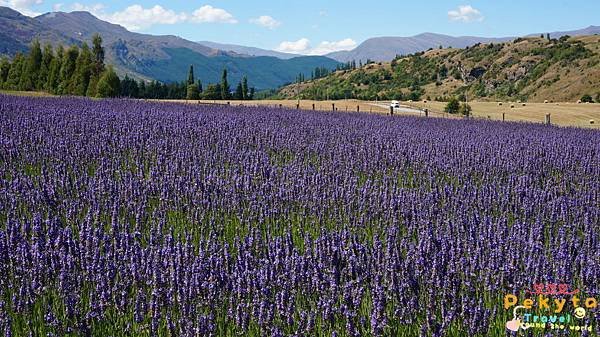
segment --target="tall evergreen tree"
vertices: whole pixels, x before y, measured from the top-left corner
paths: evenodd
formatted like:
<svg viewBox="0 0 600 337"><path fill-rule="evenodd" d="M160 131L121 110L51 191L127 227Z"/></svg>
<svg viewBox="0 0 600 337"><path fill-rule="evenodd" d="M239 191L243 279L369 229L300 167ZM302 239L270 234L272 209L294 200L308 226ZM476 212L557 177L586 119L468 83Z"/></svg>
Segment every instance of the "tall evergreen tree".
<svg viewBox="0 0 600 337"><path fill-rule="evenodd" d="M242 83L240 82L238 82L234 95L234 99L237 100L243 100L243 94Z"/></svg>
<svg viewBox="0 0 600 337"><path fill-rule="evenodd" d="M4 84L6 83L10 69L11 65L8 59L3 57L0 61L0 88L4 88Z"/></svg>
<svg viewBox="0 0 600 337"><path fill-rule="evenodd" d="M246 76L243 76L242 81L242 98L243 100L247 100L248 98L248 81Z"/></svg>
<svg viewBox="0 0 600 337"><path fill-rule="evenodd" d="M58 93L62 95L67 94L74 94L70 91L72 88L72 84L76 66L78 55L79 57L79 50L77 46L73 45L66 51L63 60L61 68L59 85L58 86Z"/></svg>
<svg viewBox="0 0 600 337"><path fill-rule="evenodd" d="M72 87L70 91L76 95L85 96L87 93L93 66L93 58L89 48L87 44L84 42L81 50L76 61L76 67L74 75L74 79L72 83Z"/></svg>
<svg viewBox="0 0 600 337"><path fill-rule="evenodd" d="M221 89L221 99L225 100L230 98L230 89L227 78L227 71L225 68L223 71L220 89Z"/></svg>
<svg viewBox="0 0 600 337"><path fill-rule="evenodd" d="M194 70L193 65L190 65L189 72L188 71L188 76L187 85L193 85L195 82L194 74Z"/></svg>
<svg viewBox="0 0 600 337"><path fill-rule="evenodd" d="M104 72L100 78L97 87L97 97L107 98L108 97L117 97L120 93L120 82L119 78L110 65Z"/></svg>
<svg viewBox="0 0 600 337"><path fill-rule="evenodd" d="M23 75L24 66L26 66L25 58L22 53L17 53L13 59L11 66L7 75L7 79L4 86L6 89L13 90L22 90L21 86L21 79Z"/></svg>
<svg viewBox="0 0 600 337"><path fill-rule="evenodd" d="M98 77L103 73L104 69L105 50L102 45L103 39L99 34L95 34L92 38L92 52L94 61L94 65L93 69L92 74Z"/></svg>
<svg viewBox="0 0 600 337"><path fill-rule="evenodd" d="M22 90L32 90L36 89L36 85L37 81L40 71L42 60L42 52L41 47L39 41L36 39L32 41L28 57L27 64L22 77L20 86Z"/></svg>
<svg viewBox="0 0 600 337"><path fill-rule="evenodd" d="M49 72L48 77L46 81L45 89L50 93L57 94L60 81L60 76L62 65L62 61L64 57L64 51L63 47L59 45L57 48L55 57L52 60L49 67Z"/></svg>
<svg viewBox="0 0 600 337"><path fill-rule="evenodd" d="M40 71L36 84L36 89L45 89L49 74L52 61L54 58L54 52L52 47L50 44L46 44L44 47Z"/></svg>
<svg viewBox="0 0 600 337"><path fill-rule="evenodd" d="M203 88L202 83L200 79L198 79L197 84L198 89L199 93L202 93L203 92Z"/></svg>

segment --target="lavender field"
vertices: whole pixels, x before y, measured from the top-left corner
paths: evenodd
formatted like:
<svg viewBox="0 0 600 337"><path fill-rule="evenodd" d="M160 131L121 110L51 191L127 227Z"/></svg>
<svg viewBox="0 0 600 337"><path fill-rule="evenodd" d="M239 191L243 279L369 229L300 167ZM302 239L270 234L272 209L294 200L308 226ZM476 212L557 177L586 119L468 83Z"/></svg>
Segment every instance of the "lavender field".
<svg viewBox="0 0 600 337"><path fill-rule="evenodd" d="M283 109L218 107L116 100L0 96L0 331L3 336L527 336L597 336L599 312L583 299L600 297L600 131L484 121L382 116L350 113L317 113ZM573 324L593 327L593 332L534 328L511 333L506 326L514 311L503 306L506 294L518 294L520 304L534 284L564 284L579 290L586 316L576 319L569 301L564 308Z"/></svg>

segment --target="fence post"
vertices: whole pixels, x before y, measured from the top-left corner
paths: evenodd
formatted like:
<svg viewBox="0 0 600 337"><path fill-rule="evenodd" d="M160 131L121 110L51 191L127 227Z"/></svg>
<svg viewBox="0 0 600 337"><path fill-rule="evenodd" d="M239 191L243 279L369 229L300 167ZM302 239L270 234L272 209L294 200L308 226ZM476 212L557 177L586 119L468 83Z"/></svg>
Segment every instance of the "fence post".
<svg viewBox="0 0 600 337"><path fill-rule="evenodd" d="M313 102L312 106L312 110L315 110L315 105Z"/></svg>
<svg viewBox="0 0 600 337"><path fill-rule="evenodd" d="M332 103L332 110L335 111L336 111L335 107L335 103Z"/></svg>
<svg viewBox="0 0 600 337"><path fill-rule="evenodd" d="M392 106L390 106L390 115L393 115L394 111L394 107Z"/></svg>
<svg viewBox="0 0 600 337"><path fill-rule="evenodd" d="M502 120L504 123L505 119L505 114L503 111L502 116Z"/></svg>
<svg viewBox="0 0 600 337"><path fill-rule="evenodd" d="M282 104L279 104L279 108L281 109L282 108Z"/></svg>
<svg viewBox="0 0 600 337"><path fill-rule="evenodd" d="M360 107L361 106L357 105L357 112L360 112Z"/></svg>
<svg viewBox="0 0 600 337"><path fill-rule="evenodd" d="M296 108L297 110L300 109L300 104L296 104Z"/></svg>
<svg viewBox="0 0 600 337"><path fill-rule="evenodd" d="M230 106L230 102L228 100L227 105Z"/></svg>
<svg viewBox="0 0 600 337"><path fill-rule="evenodd" d="M425 117L428 117L429 111L428 109L424 109Z"/></svg>
<svg viewBox="0 0 600 337"><path fill-rule="evenodd" d="M551 115L552 114L548 113L545 116L545 124L547 125L551 125Z"/></svg>

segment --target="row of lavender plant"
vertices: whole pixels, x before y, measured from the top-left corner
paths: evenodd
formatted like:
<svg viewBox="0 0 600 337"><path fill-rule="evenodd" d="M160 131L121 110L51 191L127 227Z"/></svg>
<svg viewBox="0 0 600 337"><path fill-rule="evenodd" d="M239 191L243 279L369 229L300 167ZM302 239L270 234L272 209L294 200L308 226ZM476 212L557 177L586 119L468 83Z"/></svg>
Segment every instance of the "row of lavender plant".
<svg viewBox="0 0 600 337"><path fill-rule="evenodd" d="M282 109L214 107L119 100L97 101L73 98L29 98L0 95L0 332L12 336L505 336L504 323L513 316L502 307L502 294L528 289L534 282L568 283L600 298L598 279L600 275L600 135L597 131L526 124L376 116L350 113L316 113ZM584 321L594 325L595 310Z"/></svg>

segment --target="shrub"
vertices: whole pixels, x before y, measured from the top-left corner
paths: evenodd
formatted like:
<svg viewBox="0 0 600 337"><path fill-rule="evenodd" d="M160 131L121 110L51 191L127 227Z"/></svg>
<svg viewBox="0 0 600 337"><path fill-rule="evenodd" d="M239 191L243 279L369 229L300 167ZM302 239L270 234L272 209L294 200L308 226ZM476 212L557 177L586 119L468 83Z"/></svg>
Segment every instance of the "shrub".
<svg viewBox="0 0 600 337"><path fill-rule="evenodd" d="M455 97L454 97L450 99L445 108L444 111L451 114L455 114L459 112L460 108L460 104L457 98Z"/></svg>
<svg viewBox="0 0 600 337"><path fill-rule="evenodd" d="M586 94L582 96L581 101L583 103L593 103L594 101L592 97L590 95Z"/></svg>
<svg viewBox="0 0 600 337"><path fill-rule="evenodd" d="M460 105L459 112L459 113L465 116L469 116L472 110L472 107L467 103L463 103Z"/></svg>

